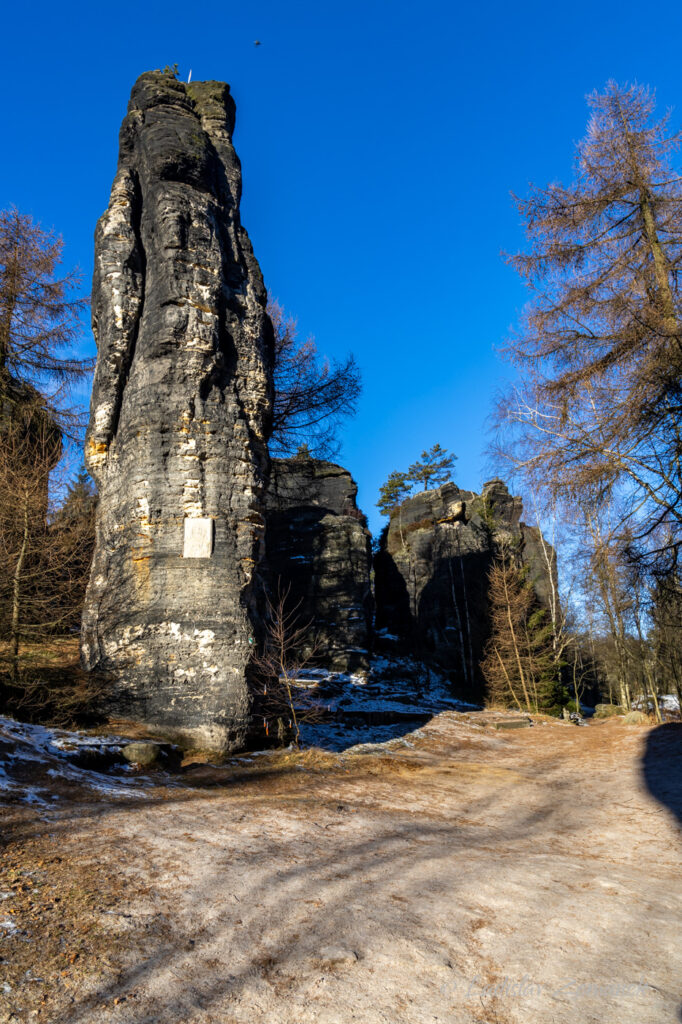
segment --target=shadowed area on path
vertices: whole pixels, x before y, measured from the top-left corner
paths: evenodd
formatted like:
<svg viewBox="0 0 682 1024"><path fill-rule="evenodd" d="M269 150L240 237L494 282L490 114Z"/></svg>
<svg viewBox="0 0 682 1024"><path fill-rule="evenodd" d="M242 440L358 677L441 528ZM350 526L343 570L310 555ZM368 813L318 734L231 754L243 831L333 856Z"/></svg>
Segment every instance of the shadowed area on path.
<svg viewBox="0 0 682 1024"><path fill-rule="evenodd" d="M645 783L651 795L666 807L676 818L678 823L682 825L682 723L666 723L648 733L642 765L642 770Z"/></svg>

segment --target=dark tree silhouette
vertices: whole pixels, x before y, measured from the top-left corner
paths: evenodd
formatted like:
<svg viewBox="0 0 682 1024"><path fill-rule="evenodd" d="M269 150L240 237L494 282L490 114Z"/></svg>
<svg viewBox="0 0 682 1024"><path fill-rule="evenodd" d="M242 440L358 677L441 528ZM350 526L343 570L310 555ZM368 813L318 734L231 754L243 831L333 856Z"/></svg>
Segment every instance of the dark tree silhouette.
<svg viewBox="0 0 682 1024"><path fill-rule="evenodd" d="M312 457L333 458L338 452L340 445L338 434L342 422L355 414L361 391L360 371L352 354L343 362L331 362L325 358L320 358L315 340L311 337L303 341L298 337L295 320L287 316L277 301L271 300L267 308L274 328L275 345L274 372L275 392L270 450L273 455L281 457L293 456L304 444Z"/></svg>

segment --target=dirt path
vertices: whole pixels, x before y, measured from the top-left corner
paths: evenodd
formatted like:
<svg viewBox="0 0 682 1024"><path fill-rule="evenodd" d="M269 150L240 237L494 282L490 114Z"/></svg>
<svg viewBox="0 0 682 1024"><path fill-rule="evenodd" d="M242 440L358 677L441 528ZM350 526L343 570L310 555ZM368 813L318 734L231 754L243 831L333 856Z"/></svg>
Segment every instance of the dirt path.
<svg viewBox="0 0 682 1024"><path fill-rule="evenodd" d="M409 1024L429 1022L657 1024L678 1019L681 969L680 784L682 777L682 725L653 730L608 721L579 728L556 723L502 733L473 723L482 718L445 713L428 724L412 747L397 747L386 756L259 759L260 767L195 768L182 787L153 789L141 797L105 802L55 802L55 809L3 808L6 830L0 909L6 932L0 943L0 1020L80 1024L243 1024Z"/></svg>

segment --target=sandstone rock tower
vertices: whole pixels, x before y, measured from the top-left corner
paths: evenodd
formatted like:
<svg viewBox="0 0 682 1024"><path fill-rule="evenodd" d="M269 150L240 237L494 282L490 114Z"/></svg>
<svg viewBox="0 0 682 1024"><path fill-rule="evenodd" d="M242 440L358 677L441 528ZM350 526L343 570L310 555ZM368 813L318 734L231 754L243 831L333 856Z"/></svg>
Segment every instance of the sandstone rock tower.
<svg viewBox="0 0 682 1024"><path fill-rule="evenodd" d="M301 456L287 459L272 459L269 485L266 496L266 558L263 577L272 595L283 585L290 588L289 600L297 609L297 619L301 624L309 623L309 636L317 641L318 657L323 656L325 666L338 671L367 669L372 619L371 566L371 537L356 502L357 485L348 471L331 462Z"/></svg>
<svg viewBox="0 0 682 1024"><path fill-rule="evenodd" d="M217 82L179 83L172 74L150 71L136 81L120 135L119 163L108 208L97 225L92 310L98 353L86 447L87 463L100 492L96 548L84 612L82 651L85 667L107 671L111 680L111 709L204 747L227 750L243 742L250 710L245 676L256 625L254 574L263 550L263 499L267 468L266 436L272 397L272 345L262 276L239 215L242 170L231 142L236 110L227 85Z"/></svg>
<svg viewBox="0 0 682 1024"><path fill-rule="evenodd" d="M468 694L478 701L486 691L479 667L490 632L489 574L499 540L511 539L528 574L538 606L550 613L558 608L558 599L555 552L537 529L521 522L523 507L522 498L511 495L503 481L495 479L485 483L481 494L462 490L452 483L413 495L391 515L388 529L382 534L375 562L376 625L398 635L423 657L448 670L466 686Z"/></svg>

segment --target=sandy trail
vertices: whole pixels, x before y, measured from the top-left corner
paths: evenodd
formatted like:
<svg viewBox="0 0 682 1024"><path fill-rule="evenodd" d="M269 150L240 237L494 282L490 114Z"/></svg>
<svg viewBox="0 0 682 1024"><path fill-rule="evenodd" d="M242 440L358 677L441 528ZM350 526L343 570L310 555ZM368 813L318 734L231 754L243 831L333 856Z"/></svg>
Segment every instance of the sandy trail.
<svg viewBox="0 0 682 1024"><path fill-rule="evenodd" d="M269 759L270 770L198 767L187 773L182 787L157 787L141 799L60 803L57 810L6 808L5 867L0 889L13 892L0 907L14 909L15 928L0 942L7 982L0 982L0 1020L188 1024L255 1024L469 1022L541 1024L594 1021L645 1024L680 1019L682 888L680 880L682 726L633 729L613 720L578 728L557 723L507 733L481 727L484 716L443 713L426 726L412 748L398 746L387 756Z"/></svg>

